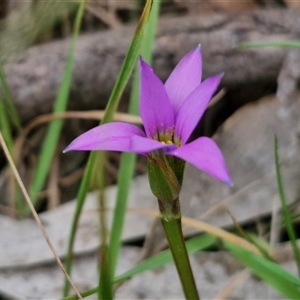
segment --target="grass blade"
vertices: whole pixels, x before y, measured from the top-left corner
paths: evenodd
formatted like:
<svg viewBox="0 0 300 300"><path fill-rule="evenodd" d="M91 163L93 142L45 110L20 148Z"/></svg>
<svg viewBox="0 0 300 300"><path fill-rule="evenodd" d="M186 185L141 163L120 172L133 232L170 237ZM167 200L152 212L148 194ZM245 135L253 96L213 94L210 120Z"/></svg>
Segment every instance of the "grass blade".
<svg viewBox="0 0 300 300"><path fill-rule="evenodd" d="M7 116L5 107L4 102L1 98L0 100L0 129L2 132L4 140L6 143L10 153L13 155L13 159L14 158L13 151L13 138L11 134L11 130L9 122Z"/></svg>
<svg viewBox="0 0 300 300"><path fill-rule="evenodd" d="M282 179L279 160L278 147L278 139L276 135L275 134L274 143L274 152L275 158L276 172L278 188L280 198L281 202L282 210L287 231L293 251L297 266L298 272L299 277L300 275L300 254L299 250L297 246L297 239L294 228L293 227L292 221L292 217L288 207L284 189Z"/></svg>
<svg viewBox="0 0 300 300"><path fill-rule="evenodd" d="M114 283L118 283L146 271L153 270L173 262L173 258L169 249L161 252L152 257L149 258L141 262L136 266L124 273L120 275L115 278ZM210 247L216 244L217 240L213 235L205 234L197 237L192 238L186 242L187 250L190 255L198 251L200 251ZM82 297L86 297L94 294L98 292L98 287L94 288L82 293ZM74 300L79 298L75 295L68 297L62 299L64 300Z"/></svg>
<svg viewBox="0 0 300 300"><path fill-rule="evenodd" d="M38 194L40 192L44 185L58 141L63 123L63 121L58 119L52 121L48 128L42 147L35 172L34 171L33 181L30 192L31 198L34 204L37 200ZM54 113L64 112L66 110L69 94L71 83L74 60L75 49L83 15L86 0L82 0L79 7L77 12L74 26L74 30L71 43L70 50L68 55L63 77L56 100L54 106Z"/></svg>
<svg viewBox="0 0 300 300"><path fill-rule="evenodd" d="M111 272L113 277L114 275L118 260L121 244L121 240L127 205L127 202L135 165L136 159L136 155L131 153L123 153L120 162L120 169L118 179L118 189L112 224L109 248L111 260L112 271ZM155 1L153 4L146 33L141 48L141 54L145 60L146 60L150 63L152 55L152 49L155 36L157 22L159 14L160 1ZM139 113L139 76L138 69L136 69L134 79L128 112L129 114L138 115Z"/></svg>
<svg viewBox="0 0 300 300"><path fill-rule="evenodd" d="M6 100L5 102L7 107L7 114L12 122L12 123L17 129L21 129L21 126L18 114L14 104L12 94L11 96L10 90L6 81L5 75L1 61L0 62L0 80L3 91L4 96Z"/></svg>
<svg viewBox="0 0 300 300"><path fill-rule="evenodd" d="M290 299L300 299L300 292L297 286L300 286L300 279L295 276L286 270L276 263L268 260L249 251L243 248L225 241L225 245L233 255L237 257L237 259L250 269L254 274L272 286L278 291L286 297Z"/></svg>
<svg viewBox="0 0 300 300"><path fill-rule="evenodd" d="M115 112L118 106L120 98L125 88L136 63L142 41L146 28L148 24L150 13L152 8L153 0L147 0L146 4L141 17L136 31L132 42L125 58L118 78L108 102L104 117L103 118L101 124L109 122L113 119L113 115Z"/></svg>
<svg viewBox="0 0 300 300"><path fill-rule="evenodd" d="M237 46L236 49L240 50L247 49L255 48L268 47L300 47L300 41L294 40L287 40L287 41L269 42L250 43L242 44Z"/></svg>
<svg viewBox="0 0 300 300"><path fill-rule="evenodd" d="M136 266L130 270L115 278L115 283L122 281L141 273L149 270L153 270L165 265L173 262L171 251L169 249L159 253L154 256L147 259L143 261ZM198 251L200 251L212 246L217 242L217 238L209 234L205 234L191 239L186 242L187 251L190 255Z"/></svg>
<svg viewBox="0 0 300 300"><path fill-rule="evenodd" d="M122 94L133 70L138 56L140 47L148 22L153 0L147 0L146 4L138 25L133 39L123 63L120 73L109 100L101 124L111 121L119 103ZM66 263L66 269L70 274L72 261L72 251L75 239L76 229L79 218L85 199L87 192L88 192L93 175L95 165L97 161L103 154L103 152L92 152L88 160L87 166L81 182L77 198L76 207L72 223L70 237L68 244L68 249ZM69 283L65 281L64 296L67 296L69 292Z"/></svg>
<svg viewBox="0 0 300 300"><path fill-rule="evenodd" d="M106 211L105 190L106 181L105 178L105 168L106 152L101 152L102 154L100 157L101 159L97 161L97 171L93 179L95 183L99 190L98 203L99 210L98 214L99 218L99 239L100 243L99 252L100 261L98 265L99 265L99 271L98 286L99 286L97 299L102 299L113 300L113 286L111 278L111 264L110 255L108 247L108 233L106 216L107 210Z"/></svg>
<svg viewBox="0 0 300 300"><path fill-rule="evenodd" d="M82 299L81 295L72 281L70 277L66 271L53 245L47 233L43 224L36 211L28 194L20 176L18 172L4 140L1 131L0 132L0 146L2 146L4 152L7 159L9 163L16 180L17 181L22 192L24 197L26 200L35 220L37 223L42 233L44 238L53 254L58 265L64 274L67 279L70 283L74 289L79 299Z"/></svg>
<svg viewBox="0 0 300 300"><path fill-rule="evenodd" d="M21 127L18 115L15 107L13 101L13 99L6 81L5 75L2 64L0 59L0 81L4 98L0 97L0 127L5 141L8 147L9 151L14 159L13 146L13 138L11 132L11 125L9 121L10 119L14 126L18 129L22 128Z"/></svg>
<svg viewBox="0 0 300 300"><path fill-rule="evenodd" d="M14 149L13 141L12 128L14 127L19 130L21 129L21 126L18 114L14 104L13 99L6 81L5 75L2 64L0 59L0 81L4 98L5 99L0 98L0 128L9 151L13 159L14 163L16 163L16 157ZM9 179L10 181L11 189L10 193L8 200L12 207L19 211L23 212L24 207L20 191L13 176Z"/></svg>

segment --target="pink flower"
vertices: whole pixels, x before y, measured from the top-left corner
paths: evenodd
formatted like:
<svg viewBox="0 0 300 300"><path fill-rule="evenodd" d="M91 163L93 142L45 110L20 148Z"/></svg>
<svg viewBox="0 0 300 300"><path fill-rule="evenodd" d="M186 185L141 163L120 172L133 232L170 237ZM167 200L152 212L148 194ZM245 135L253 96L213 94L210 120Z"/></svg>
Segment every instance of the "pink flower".
<svg viewBox="0 0 300 300"><path fill-rule="evenodd" d="M215 75L201 82L202 72L202 60L200 48L197 47L182 58L169 77L164 85L145 61L140 58L140 113L145 131L134 125L122 122L114 122L95 127L76 138L64 151L79 150L103 150L133 152L155 158L156 153L162 153L165 157L174 156L188 162L206 173L227 184L233 185L228 173L222 153L216 143L208 137L201 137L187 144L187 142L192 132L206 109L222 78L222 74Z"/></svg>

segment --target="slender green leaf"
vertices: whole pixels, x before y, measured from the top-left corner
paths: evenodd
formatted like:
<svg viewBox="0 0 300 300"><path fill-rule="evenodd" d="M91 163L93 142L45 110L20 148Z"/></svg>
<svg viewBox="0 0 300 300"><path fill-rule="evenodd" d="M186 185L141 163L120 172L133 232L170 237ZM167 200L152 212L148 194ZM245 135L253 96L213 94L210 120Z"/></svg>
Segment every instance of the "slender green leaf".
<svg viewBox="0 0 300 300"><path fill-rule="evenodd" d="M4 102L1 98L0 101L0 128L3 135L3 137L7 145L9 152L12 154L13 158L15 157L13 151L13 137L12 137L10 125L8 120L5 107Z"/></svg>
<svg viewBox="0 0 300 300"><path fill-rule="evenodd" d="M2 91L0 98L0 126L4 139L11 154L14 159L13 146L13 139L11 131L11 126L10 121L16 128L20 129L21 127L18 115L14 106L13 99L6 81L5 75L2 64L0 59L0 80Z"/></svg>
<svg viewBox="0 0 300 300"><path fill-rule="evenodd" d="M111 268L109 262L110 261L108 248L106 247L107 246L99 248L101 249L101 259L102 257L101 263L100 274L99 279L100 277L99 284L98 295L98 299L112 300L113 298L113 288L112 283L110 279L111 277L110 272Z"/></svg>
<svg viewBox="0 0 300 300"><path fill-rule="evenodd" d="M68 274L72 273L71 272L72 266L72 258L73 246L75 241L77 225L79 220L80 216L85 200L86 195L90 186L92 180L94 168L98 160L101 160L100 156L105 152L92 152L89 157L87 164L80 186L79 191L77 195L76 202L76 206L72 221L71 229L68 244L67 256L66 259L65 268ZM65 281L63 296L65 297L69 294L70 284L66 279Z"/></svg>
<svg viewBox="0 0 300 300"><path fill-rule="evenodd" d="M261 253L264 257L272 261L275 261L271 254L270 256L271 250L269 243L267 243L267 241L261 237L255 234L251 233L247 233L245 236L246 239L251 243L257 247L257 248Z"/></svg>
<svg viewBox="0 0 300 300"><path fill-rule="evenodd" d="M130 270L115 278L116 283L124 280L146 271L156 269L162 266L173 262L172 254L169 249L158 253L158 254L143 261L134 267ZM208 234L198 236L187 241L186 244L187 250L190 255L194 253L205 249L215 244L218 238Z"/></svg>
<svg viewBox="0 0 300 300"><path fill-rule="evenodd" d="M300 277L300 253L297 244L297 239L295 231L293 227L292 220L292 216L290 212L288 207L284 189L282 179L280 167L278 148L278 139L276 135L275 134L274 145L274 150L275 160L276 170L278 189L281 202L282 210L287 231L293 251L295 260L296 260L298 270L298 274Z"/></svg>
<svg viewBox="0 0 300 300"><path fill-rule="evenodd" d="M113 300L113 285L111 271L111 262L110 255L108 247L108 234L106 213L107 215L105 196L105 191L104 189L106 184L105 175L105 168L106 152L102 152L104 155L101 156L101 160L97 161L98 166L97 171L95 175L95 180L99 190L98 202L99 212L98 211L99 219L100 244L99 251L100 262L99 265L99 273L98 286L100 287L98 290L98 299L102 299Z"/></svg>
<svg viewBox="0 0 300 300"><path fill-rule="evenodd" d="M297 286L300 286L300 279L295 276L276 263L268 260L232 243L225 242L225 245L233 255L237 257L238 260L246 266L257 276L272 286L278 291L286 297L290 299L300 299L300 292Z"/></svg>
<svg viewBox="0 0 300 300"><path fill-rule="evenodd" d="M153 0L147 0L144 10L139 23L132 42L123 63L122 68L117 81L115 85L107 105L104 116L101 123L102 124L109 122L113 119L113 115L118 107L119 101L122 94L133 70L137 59L142 41L144 35L148 24L150 13L152 8Z"/></svg>
<svg viewBox="0 0 300 300"><path fill-rule="evenodd" d="M128 271L116 277L114 281L116 283L123 281L141 273L147 271L156 269L165 265L173 262L172 254L169 249L159 253L154 256L147 259L139 263L139 264ZM216 244L218 238L208 234L195 237L187 241L186 244L187 250L190 255L198 251L204 250ZM91 295L97 293L98 289L97 287L94 288L82 293L83 298ZM68 297L62 299L64 300L69 300L78 299L76 295Z"/></svg>
<svg viewBox="0 0 300 300"><path fill-rule="evenodd" d="M239 45L235 48L239 50L255 48L268 47L300 47L300 41L294 40L286 40L288 41L268 42L249 43Z"/></svg>
<svg viewBox="0 0 300 300"><path fill-rule="evenodd" d="M57 144L60 134L63 123L63 120L56 119L51 122L48 128L42 147L35 172L34 171L33 182L30 191L31 199L34 204L37 201L38 195L44 185L52 160ZM74 57L76 44L79 33L86 0L82 0L77 12L71 44L62 80L56 100L54 106L54 112L56 113L65 111L67 106L72 77L72 73L74 62Z"/></svg>
<svg viewBox="0 0 300 300"><path fill-rule="evenodd" d="M120 73L109 100L101 124L111 121L119 103L121 96L133 70L138 56L140 47L148 22L153 0L147 0L144 10L134 36L122 66ZM72 260L72 251L75 239L77 225L84 203L86 195L89 189L96 163L98 159L104 152L92 152L89 158L86 169L82 179L77 197L77 203L72 223L70 237L68 244L68 249L66 263L66 270L70 275ZM64 296L67 296L69 292L69 283L65 280Z"/></svg>
<svg viewBox="0 0 300 300"><path fill-rule="evenodd" d="M113 277L117 265L118 258L121 246L121 239L123 230L123 226L126 212L128 195L132 179L134 172L136 160L136 155L131 153L122 153L120 163L120 168L118 176L118 188L116 202L112 223L110 238L109 249L111 260L111 265L112 269L111 273Z"/></svg>
<svg viewBox="0 0 300 300"><path fill-rule="evenodd" d="M131 153L123 153L120 162L120 169L118 179L118 189L116 202L112 224L109 249L110 253L112 268L112 274L114 274L118 260L121 244L121 239L127 204L128 197L135 166L136 159L136 155ZM149 62L151 61L153 44L155 36L157 22L159 14L160 1L154 1L149 19L149 22L141 48L141 54L143 58ZM128 113L135 115L139 115L139 78L138 69L136 69L134 79L130 100L129 109Z"/></svg>
<svg viewBox="0 0 300 300"><path fill-rule="evenodd" d="M0 59L0 80L3 94L5 101L0 96L0 128L9 151L15 163L16 156L14 152L13 141L12 128L13 126L20 131L21 127L19 117L17 113L16 109L14 105L13 99L6 81L5 75L2 64ZM19 189L18 185L15 185L14 194L12 197L14 197L15 209L23 213L24 206L22 200L22 196ZM16 181L13 175L11 178L13 185Z"/></svg>
<svg viewBox="0 0 300 300"><path fill-rule="evenodd" d="M13 138L11 130L11 127L6 114L6 110L3 102L1 98L0 101L0 130L2 133L5 142L14 162L16 157L15 156L13 144ZM24 207L22 200L22 195L20 194L20 190L18 185L15 185L14 194L15 195L9 195L13 197L14 205L15 210L23 213ZM10 179L14 185L16 183L15 176L14 178L13 173L10 174L12 175Z"/></svg>
<svg viewBox="0 0 300 300"><path fill-rule="evenodd" d="M6 81L6 79L1 60L0 61L0 80L3 92L4 98L5 96L6 101L5 101L7 109L7 114L13 125L18 129L22 128L21 127L21 126L18 114L14 104L12 95L11 94L10 90Z"/></svg>

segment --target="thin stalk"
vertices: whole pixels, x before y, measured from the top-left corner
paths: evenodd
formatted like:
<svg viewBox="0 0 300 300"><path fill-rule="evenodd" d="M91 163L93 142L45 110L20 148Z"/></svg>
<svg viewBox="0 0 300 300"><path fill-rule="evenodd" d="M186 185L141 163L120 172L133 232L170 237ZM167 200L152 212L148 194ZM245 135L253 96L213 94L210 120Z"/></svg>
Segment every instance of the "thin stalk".
<svg viewBox="0 0 300 300"><path fill-rule="evenodd" d="M135 64L138 57L139 50L143 36L147 27L148 21L152 5L154 0L147 0L146 4L138 25L134 36L123 63L121 70L106 107L105 113L102 119L101 124L111 121L118 106L122 94L129 79ZM77 197L77 204L72 223L70 238L68 244L68 249L66 261L66 268L69 274L71 273L72 265L72 252L75 239L77 225L85 199L87 192L88 192L93 175L95 165L99 156L101 156L103 152L92 152L89 158L86 169L82 179ZM69 292L69 283L65 280L64 294L65 298Z"/></svg>
<svg viewBox="0 0 300 300"><path fill-rule="evenodd" d="M31 186L30 193L33 204L37 202L39 193L42 189L46 180L57 145L63 124L63 120L55 119L49 125L43 142L42 147L37 163L36 169L34 170L33 179ZM74 29L71 41L70 49L68 55L66 64L56 100L53 109L54 113L60 113L65 111L67 107L72 79L72 70L73 70L76 45L79 34L85 6L87 0L81 0L76 16L74 25Z"/></svg>
<svg viewBox="0 0 300 300"><path fill-rule="evenodd" d="M66 262L65 263L66 270L70 275L72 270L73 250L73 246L75 242L77 227L81 213L84 203L86 195L90 186L90 183L94 174L94 170L92 167L97 163L97 159L101 160L101 156L105 152L92 152L88 160L86 168L79 189L77 196L76 208L74 213L72 222L71 227L71 231L69 237L67 252ZM63 292L63 296L65 297L69 294L70 286L69 282L66 279L65 282Z"/></svg>
<svg viewBox="0 0 300 300"><path fill-rule="evenodd" d="M195 300L200 299L197 289L194 277L190 263L186 246L182 231L181 220L181 216L179 200L178 198L171 202L163 202L158 199L158 201L160 212L160 219L164 229L166 237L168 241L169 245L177 270L182 286L186 299L191 299Z"/></svg>
<svg viewBox="0 0 300 300"><path fill-rule="evenodd" d="M13 158L14 162L15 162L15 157L13 149L13 139L11 131L10 123L9 123L7 114L6 113L4 102L2 98L0 98L0 128L2 132L4 139L11 154Z"/></svg>
<svg viewBox="0 0 300 300"><path fill-rule="evenodd" d="M97 182L99 183L99 212L100 234L100 241L99 256L101 257L99 267L99 282L98 299L113 300L113 284L111 280L111 273L110 275L111 268L111 264L110 255L108 247L108 239L107 220L107 216L105 193L105 167L104 163L106 159L105 151L102 156L102 160L98 162L99 166Z"/></svg>
<svg viewBox="0 0 300 300"><path fill-rule="evenodd" d="M297 245L297 239L295 231L292 220L291 213L289 210L287 203L287 199L286 197L281 174L280 162L279 158L278 147L278 139L276 135L275 134L274 143L274 147L275 163L277 179L278 189L282 208L282 212L284 217L285 225L286 223L286 228L290 241L293 251L294 257L297 265L298 273L299 278L300 276L300 252Z"/></svg>
<svg viewBox="0 0 300 300"><path fill-rule="evenodd" d="M11 122L14 126L16 128L19 130L21 129L21 125L18 114L16 108L14 104L13 98L7 83L4 70L2 61L0 59L0 83L2 88L4 99L6 100L5 103L7 107L7 114Z"/></svg>
<svg viewBox="0 0 300 300"><path fill-rule="evenodd" d="M61 269L67 279L72 286L76 293L79 299L82 299L81 295L75 285L74 285L72 280L66 271L53 245L45 229L45 228L34 207L27 191L22 180L18 171L13 161L13 159L11 155L1 132L0 130L0 145L3 149L5 155L11 168L14 175L18 183L24 197L28 205L29 206L33 216L37 223L42 233L44 238L53 254L55 258L58 265Z"/></svg>
<svg viewBox="0 0 300 300"><path fill-rule="evenodd" d="M122 153L118 178L118 189L112 224L109 247L112 269L111 273L114 278L115 270L117 265L119 253L121 248L123 227L126 213L128 197L136 162L136 154L130 153ZM152 52L160 6L160 0L153 2L148 25L144 36L144 40L141 46L141 55L147 62L151 63ZM138 68L136 68L135 73L128 112L133 115L139 115L139 83Z"/></svg>
<svg viewBox="0 0 300 300"><path fill-rule="evenodd" d="M251 43L241 44L236 47L237 50L241 50L254 48L267 47L300 47L300 42L296 40L286 40L288 41L283 41L265 42Z"/></svg>

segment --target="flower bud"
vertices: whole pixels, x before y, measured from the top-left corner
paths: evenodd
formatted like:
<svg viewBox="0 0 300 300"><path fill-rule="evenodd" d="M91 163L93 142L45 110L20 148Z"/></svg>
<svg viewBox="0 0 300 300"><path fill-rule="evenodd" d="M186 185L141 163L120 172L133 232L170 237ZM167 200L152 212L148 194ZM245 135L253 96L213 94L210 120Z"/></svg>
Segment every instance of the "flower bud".
<svg viewBox="0 0 300 300"><path fill-rule="evenodd" d="M177 177L174 172L174 171L168 162L168 158L164 156L154 157L149 156L147 164L148 168L148 174L150 186L152 192L160 201L165 202L171 202L177 198L181 189L181 186L178 181Z"/></svg>

